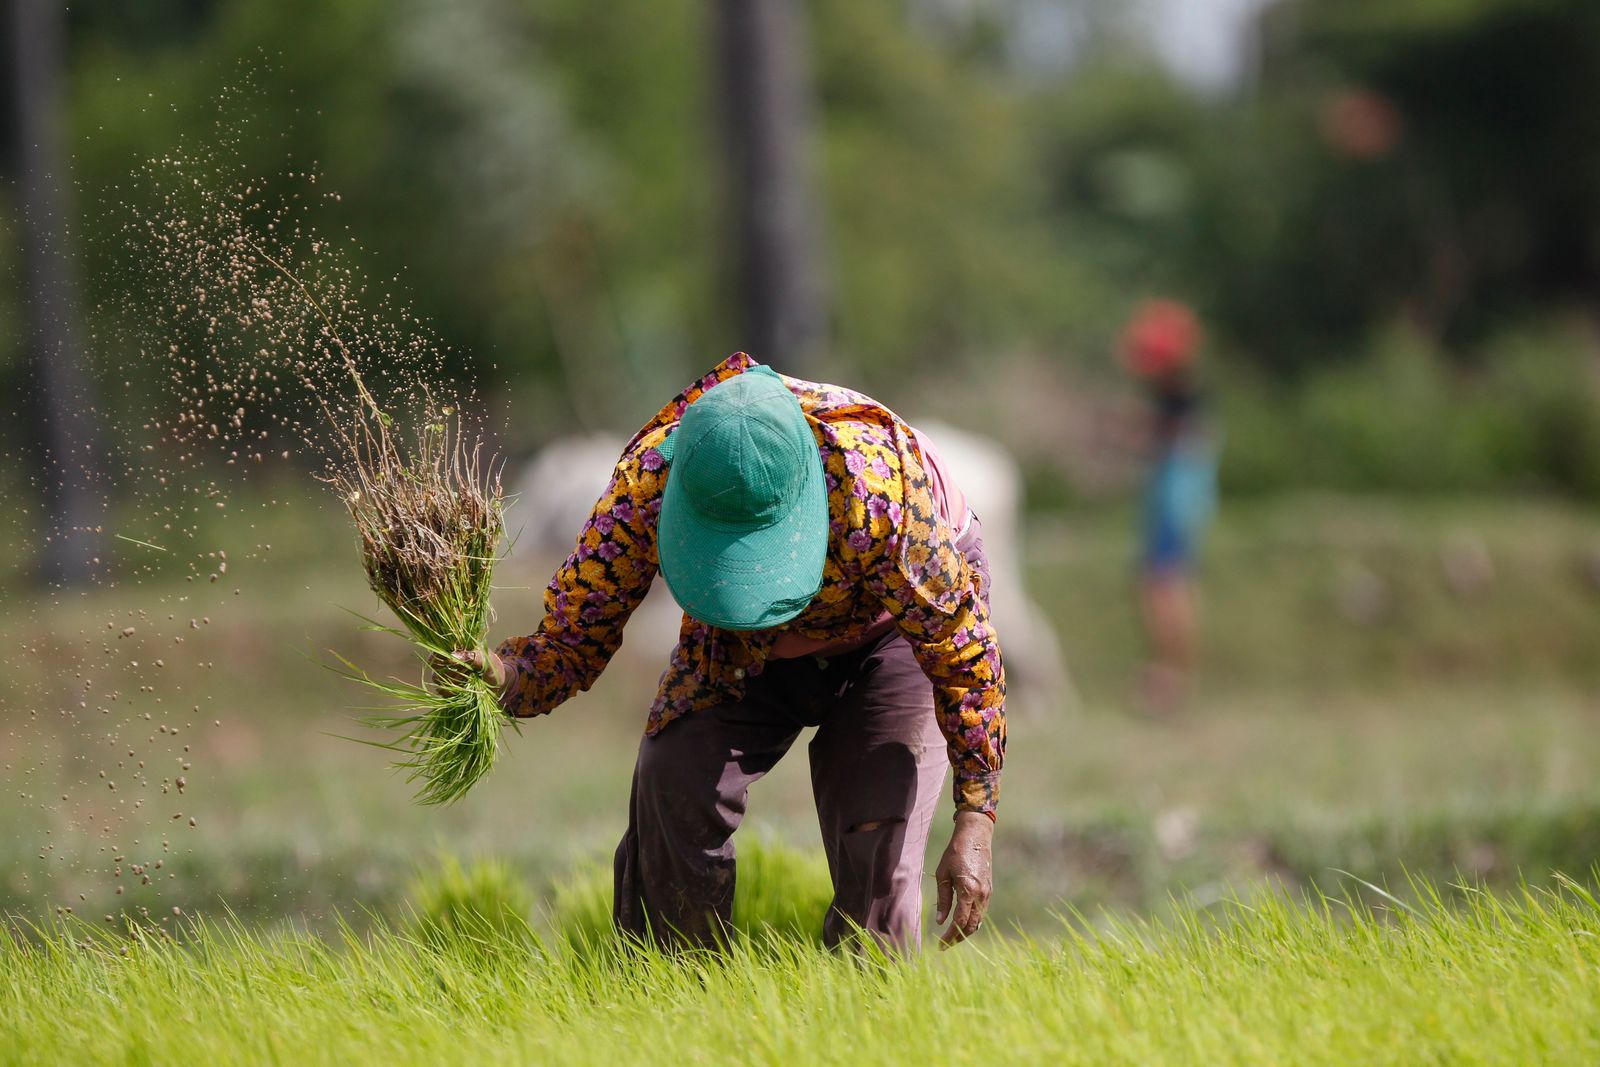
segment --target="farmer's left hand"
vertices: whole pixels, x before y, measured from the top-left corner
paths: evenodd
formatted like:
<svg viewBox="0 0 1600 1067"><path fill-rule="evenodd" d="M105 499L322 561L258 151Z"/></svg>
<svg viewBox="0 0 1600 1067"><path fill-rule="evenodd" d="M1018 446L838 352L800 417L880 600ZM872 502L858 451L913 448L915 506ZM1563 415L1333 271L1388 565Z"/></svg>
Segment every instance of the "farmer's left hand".
<svg viewBox="0 0 1600 1067"><path fill-rule="evenodd" d="M992 839L994 823L987 815L978 812L962 811L957 813L952 837L935 871L937 890L936 924L942 924L950 917L951 923L940 938L941 950L966 939L978 930L986 913L992 891Z"/></svg>

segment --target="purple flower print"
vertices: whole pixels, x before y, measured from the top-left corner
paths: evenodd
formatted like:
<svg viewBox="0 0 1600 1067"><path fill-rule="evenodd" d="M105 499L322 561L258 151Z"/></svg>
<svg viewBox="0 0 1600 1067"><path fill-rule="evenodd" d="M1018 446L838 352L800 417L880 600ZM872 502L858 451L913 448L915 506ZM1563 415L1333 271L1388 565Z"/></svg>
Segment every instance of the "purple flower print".
<svg viewBox="0 0 1600 1067"><path fill-rule="evenodd" d="M902 424L886 414L858 416L871 402L850 391L792 382L819 446L828 493L830 535L821 591L795 632L814 637L860 633L887 607L906 634L944 652L934 683L939 723L949 741L965 797L987 796L982 780L1001 753L995 733L1004 710L1000 654L983 609L957 618L951 585L967 571L940 537L933 545L924 527L941 525L932 513L913 438ZM634 440L629 467L638 481L615 477L599 514L589 519L579 545L549 593L552 621L525 649L520 710L530 714L550 710L543 706L589 684L608 655L607 634L623 604L638 596L657 564L656 529L668 459L659 443L685 409L706 390L756 364L738 355L687 390ZM647 729L653 736L681 716L729 697L762 671L771 643L739 633L725 633L687 617L653 700ZM981 586L960 582L969 598ZM658 448L639 443L648 432Z"/></svg>

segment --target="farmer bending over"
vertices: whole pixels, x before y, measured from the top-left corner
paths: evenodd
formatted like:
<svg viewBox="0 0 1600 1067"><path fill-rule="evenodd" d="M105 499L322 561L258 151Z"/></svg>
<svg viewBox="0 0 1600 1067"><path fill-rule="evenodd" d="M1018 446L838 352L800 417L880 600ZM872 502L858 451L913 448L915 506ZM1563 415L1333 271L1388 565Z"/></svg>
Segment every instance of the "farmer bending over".
<svg viewBox="0 0 1600 1067"><path fill-rule="evenodd" d="M980 927L992 891L991 842L1005 745L1004 674L987 604L988 574L978 524L927 440L881 404L851 390L784 377L740 352L679 395L630 440L578 543L547 588L545 617L534 635L507 640L494 653L462 652L455 657L500 684L505 710L519 718L543 714L593 684L622 642L624 626L659 570L686 617L650 713L634 771L628 828L615 854L614 920L620 931L673 944L715 946L729 928L735 887L734 834L745 814L749 787L776 764L806 726L818 728L809 746L813 790L835 894L822 933L835 946L858 925L887 947L906 951L920 944L923 860L947 760L954 768L955 828L935 874L943 945L959 942Z"/></svg>

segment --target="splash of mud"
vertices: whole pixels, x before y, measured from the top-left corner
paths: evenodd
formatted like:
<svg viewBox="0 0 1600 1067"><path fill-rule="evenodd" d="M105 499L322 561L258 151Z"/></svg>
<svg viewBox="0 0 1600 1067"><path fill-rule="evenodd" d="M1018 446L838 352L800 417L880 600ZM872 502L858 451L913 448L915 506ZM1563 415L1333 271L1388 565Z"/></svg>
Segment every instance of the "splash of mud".
<svg viewBox="0 0 1600 1067"><path fill-rule="evenodd" d="M90 340L99 391L135 393L152 378L161 384L158 395L101 409L144 412L132 422L89 412L105 436L94 459L102 473L94 591L54 590L11 630L23 636L8 655L10 703L28 705L0 747L0 767L16 798L39 812L38 869L8 872L10 891L25 895L36 881L53 889L61 914L95 903L114 905L107 922L142 921L160 928L179 913L173 858L201 828L206 778L198 734L225 731L223 712L203 707L214 686L194 681L217 669L218 645L205 638L214 617L238 605L237 570L269 560L271 545L257 540L255 521L232 503L248 487L252 506L289 507L289 500L258 499L274 478L311 476L348 486L375 416L383 433L416 433L449 419L457 435L474 436L475 395L450 387L446 351L398 296L369 282L355 242L318 234L310 217L339 203L308 166L263 180L242 173L225 131L206 152L166 154L143 165L129 179L142 195L108 205L123 216L116 258L139 265L130 296L100 310ZM47 730L56 745L37 744Z"/></svg>

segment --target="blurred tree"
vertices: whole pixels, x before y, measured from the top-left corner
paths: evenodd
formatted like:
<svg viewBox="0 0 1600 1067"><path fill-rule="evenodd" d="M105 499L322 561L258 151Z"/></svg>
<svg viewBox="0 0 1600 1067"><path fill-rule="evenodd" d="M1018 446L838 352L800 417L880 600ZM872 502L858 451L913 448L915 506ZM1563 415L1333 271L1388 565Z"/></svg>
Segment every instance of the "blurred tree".
<svg viewBox="0 0 1600 1067"><path fill-rule="evenodd" d="M712 0L717 105L722 118L735 249L732 274L741 299L740 316L751 351L787 370L798 373L814 363L825 340L827 319L810 156L812 101L805 16L797 0Z"/></svg>
<svg viewBox="0 0 1600 1067"><path fill-rule="evenodd" d="M1025 99L1039 87L1015 83L988 46L990 35L982 22L933 28L908 19L900 4L821 0L814 7L830 243L836 276L836 358L846 379L890 395L906 395L908 384L936 382L928 367L988 366L996 354L1025 347L1071 352L1074 333L1105 311L1104 274L1093 263L1094 252L1065 232L1076 222L1062 218L1059 232L1049 225L1045 176L1038 159L1041 144L1026 121Z"/></svg>
<svg viewBox="0 0 1600 1067"><path fill-rule="evenodd" d="M67 153L65 146L61 72L64 51L63 8L53 0L9 0L8 7L13 110L13 159L17 176L30 381L24 400L37 460L35 485L46 506L48 527L39 561L42 578L59 584L76 584L90 577L96 541L97 510L92 488L95 462L94 403L82 364L83 354L78 333L74 262L68 251Z"/></svg>
<svg viewBox="0 0 1600 1067"><path fill-rule="evenodd" d="M151 154L215 152L273 201L301 191L284 172L311 170L343 198L304 204L309 224L340 243L377 292L393 290L451 351L452 370L511 401L507 447L520 450L581 425L631 428L687 377L740 346L792 367L805 349L782 336L827 337L826 360L814 370L889 396L942 388L930 365L971 376L997 357L1106 369L1113 336L1133 304L1153 291L1184 295L1203 311L1219 361L1264 384L1259 439L1285 438L1303 408L1349 429L1361 413L1413 428L1375 408L1401 365L1426 350L1439 409L1501 356L1503 334L1522 331L1572 347L1579 332L1545 327L1595 303L1600 166L1600 6L1574 0L1282 0L1261 26L1262 74L1250 93L1196 96L1166 72L1135 33L1139 6L1108 0L732 0L695 4L610 0L74 0L70 10L72 146L90 217L81 235L87 308L143 298L147 283L118 226L150 205L136 170ZM159 396L122 321L100 315L94 350L130 384L104 399L129 411ZM1525 368L1529 411L1553 411L1580 360L1552 358L1547 378ZM1581 469L1575 445L1559 455L1543 446L1510 449L1526 467ZM1350 445L1347 482L1379 477L1378 450ZM1015 420L998 428L1055 463ZM1461 459L1448 484L1478 478Z"/></svg>
<svg viewBox="0 0 1600 1067"><path fill-rule="evenodd" d="M129 176L151 152L213 157L272 201L297 195L284 171L313 168L340 199L304 203L307 222L339 244L374 287L397 292L449 349L452 370L516 405L505 443L516 450L582 425L627 426L648 415L631 390L597 389L594 382L631 378L649 398L672 389L732 338L713 283L712 141L705 104L703 10L642 0L619 0L603 8L580 0L171 0L168 32L129 31L112 0L88 0L75 25L77 147L88 187L103 192L88 251L96 300L115 307L145 284L116 227L145 211L151 191Z"/></svg>
<svg viewBox="0 0 1600 1067"><path fill-rule="evenodd" d="M1386 0L1299 0L1281 5L1270 16L1262 101L1248 125L1229 115L1216 127L1244 147L1206 165L1206 196L1195 206L1204 230L1187 267L1201 278L1209 266L1215 309L1247 346L1281 368L1360 349L1377 328L1402 317L1425 336L1458 351L1472 348L1512 321L1579 303L1594 310L1600 275L1600 192L1591 177L1600 170L1600 7L1586 0L1431 0L1399 4ZM1249 230L1250 218L1271 220L1266 229Z"/></svg>
<svg viewBox="0 0 1600 1067"><path fill-rule="evenodd" d="M1394 150L1402 170L1398 186L1414 216L1411 284L1402 294L1408 313L1434 335L1461 342L1479 338L1499 321L1534 307L1578 300L1600 312L1600 188L1593 179L1600 170L1600 6L1589 0L1457 0L1407 4L1348 2L1308 7L1299 54L1305 56L1332 55L1347 81L1392 104L1398 124Z"/></svg>

